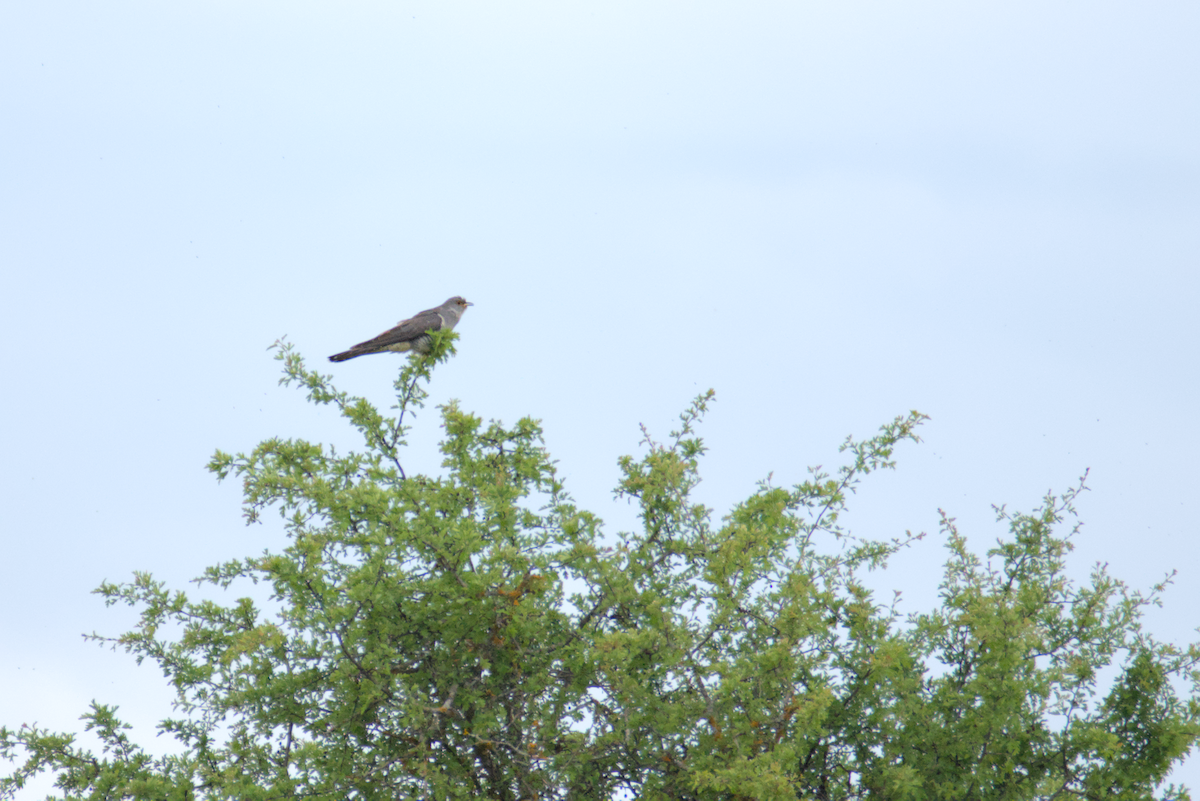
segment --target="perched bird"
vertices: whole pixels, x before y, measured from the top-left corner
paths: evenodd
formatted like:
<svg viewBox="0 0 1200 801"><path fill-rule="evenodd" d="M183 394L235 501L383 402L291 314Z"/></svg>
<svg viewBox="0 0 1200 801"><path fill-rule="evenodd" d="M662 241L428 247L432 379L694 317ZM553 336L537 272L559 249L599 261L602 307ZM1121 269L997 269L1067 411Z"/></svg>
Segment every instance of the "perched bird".
<svg viewBox="0 0 1200 801"><path fill-rule="evenodd" d="M394 327L372 339L359 343L348 350L329 357L330 361L338 362L364 355L385 352L401 352L413 351L423 354L429 351L431 344L429 332L445 329L453 329L471 303L458 296L449 299L440 306L420 312L412 318L401 321Z"/></svg>

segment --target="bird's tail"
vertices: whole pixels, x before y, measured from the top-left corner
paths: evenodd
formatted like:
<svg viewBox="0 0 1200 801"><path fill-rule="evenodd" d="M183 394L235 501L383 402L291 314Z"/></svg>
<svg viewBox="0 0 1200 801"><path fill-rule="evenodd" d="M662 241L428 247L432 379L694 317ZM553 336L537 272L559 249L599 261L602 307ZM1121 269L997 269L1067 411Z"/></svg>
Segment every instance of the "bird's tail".
<svg viewBox="0 0 1200 801"><path fill-rule="evenodd" d="M363 355L370 351L353 348L352 349L330 356L329 359L332 362L339 362L354 358Z"/></svg>

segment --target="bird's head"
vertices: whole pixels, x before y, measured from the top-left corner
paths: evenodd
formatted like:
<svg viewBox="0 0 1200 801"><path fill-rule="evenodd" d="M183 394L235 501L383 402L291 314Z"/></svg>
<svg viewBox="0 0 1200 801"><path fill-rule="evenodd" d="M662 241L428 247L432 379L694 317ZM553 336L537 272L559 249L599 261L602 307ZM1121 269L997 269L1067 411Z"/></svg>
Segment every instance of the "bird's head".
<svg viewBox="0 0 1200 801"><path fill-rule="evenodd" d="M457 310L460 314L465 311L467 307L474 305L473 303L467 301L460 296L456 296L449 299L444 305L448 306Z"/></svg>

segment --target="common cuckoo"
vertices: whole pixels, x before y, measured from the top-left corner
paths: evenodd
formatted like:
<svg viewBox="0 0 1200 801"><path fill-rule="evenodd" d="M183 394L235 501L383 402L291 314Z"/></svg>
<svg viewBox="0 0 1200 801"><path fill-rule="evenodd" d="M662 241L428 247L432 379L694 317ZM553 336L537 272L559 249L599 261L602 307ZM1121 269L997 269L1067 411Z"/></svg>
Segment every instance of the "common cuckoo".
<svg viewBox="0 0 1200 801"><path fill-rule="evenodd" d="M429 332L444 329L453 329L471 303L458 296L449 299L440 306L420 312L412 318L401 321L394 327L372 339L359 343L348 350L329 357L330 361L338 362L364 355L385 352L402 352L413 351L422 354L428 353L432 342Z"/></svg>

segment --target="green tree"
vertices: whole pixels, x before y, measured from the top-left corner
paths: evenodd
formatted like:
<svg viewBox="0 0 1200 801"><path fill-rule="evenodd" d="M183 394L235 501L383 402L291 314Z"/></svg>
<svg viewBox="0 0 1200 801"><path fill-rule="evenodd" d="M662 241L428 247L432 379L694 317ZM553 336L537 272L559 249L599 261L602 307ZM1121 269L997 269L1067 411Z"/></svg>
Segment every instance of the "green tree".
<svg viewBox="0 0 1200 801"><path fill-rule="evenodd" d="M98 754L81 748L73 736L27 726L0 730L0 753L16 765L0 787L9 798L33 775L52 770L65 798L76 799L688 799L1186 799L1162 780L1200 736L1200 701L1194 671L1200 649L1157 642L1139 627L1141 614L1160 594L1133 591L1098 567L1084 587L1064 575L1071 532L1059 532L1083 483L1026 515L997 510L1009 533L981 559L945 514L941 523L949 552L938 610L909 618L876 601L860 578L916 538L866 542L845 531L838 520L864 476L892 466L895 447L916 437L920 413L899 417L870 439L845 441L846 465L788 489L764 483L719 522L691 497L704 447L695 429L713 394L697 397L665 443L645 437L642 458L623 457L618 495L638 505L641 530L606 537L596 516L577 507L559 479L534 420L486 424L453 402L441 407L443 475L411 475L402 461L410 419L422 407L433 368L453 353L454 333L444 332L431 355L409 361L397 378L395 416L337 390L284 343L278 349L286 383L301 386L314 404L334 406L362 436L363 449L348 453L297 439L269 439L244 456L217 452L208 467L219 477L242 480L248 522L274 508L284 519L289 539L285 549L208 568L200 580L227 591L244 580L269 585L271 602L193 600L144 574L96 590L109 602L140 610L137 628L109 641L160 667L178 692L177 715L160 726L183 746L180 754L156 757L131 741L113 708L97 704L82 717L104 746ZM1101 685L1099 675L1110 664L1121 668L1118 680Z"/></svg>

